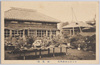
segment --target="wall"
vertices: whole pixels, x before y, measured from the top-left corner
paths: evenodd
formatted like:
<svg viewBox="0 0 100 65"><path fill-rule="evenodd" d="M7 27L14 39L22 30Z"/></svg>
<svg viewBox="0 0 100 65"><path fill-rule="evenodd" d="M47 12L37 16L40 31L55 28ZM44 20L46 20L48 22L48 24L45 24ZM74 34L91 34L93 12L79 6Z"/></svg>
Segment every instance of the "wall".
<svg viewBox="0 0 100 65"><path fill-rule="evenodd" d="M41 23L35 22L30 22L18 21L11 21L5 20L5 27L14 28L19 28L17 29L22 28L30 28L43 29L57 29L57 23L43 23L45 22Z"/></svg>

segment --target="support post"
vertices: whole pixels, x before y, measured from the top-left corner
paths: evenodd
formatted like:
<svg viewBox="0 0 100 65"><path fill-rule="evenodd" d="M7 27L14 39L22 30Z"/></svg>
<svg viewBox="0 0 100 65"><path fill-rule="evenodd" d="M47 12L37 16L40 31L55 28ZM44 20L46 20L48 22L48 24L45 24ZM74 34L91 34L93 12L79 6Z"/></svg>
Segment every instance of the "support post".
<svg viewBox="0 0 100 65"><path fill-rule="evenodd" d="M50 48L48 48L48 56L50 53Z"/></svg>
<svg viewBox="0 0 100 65"><path fill-rule="evenodd" d="M23 28L23 39L25 36L25 30Z"/></svg>
<svg viewBox="0 0 100 65"><path fill-rule="evenodd" d="M80 32L81 34L82 31L81 26L80 28L79 26Z"/></svg>
<svg viewBox="0 0 100 65"><path fill-rule="evenodd" d="M66 56L67 54L67 46L66 48Z"/></svg>
<svg viewBox="0 0 100 65"><path fill-rule="evenodd" d="M37 55L37 50L35 50L35 55Z"/></svg>
<svg viewBox="0 0 100 65"><path fill-rule="evenodd" d="M6 51L5 53L5 61L6 59Z"/></svg>
<svg viewBox="0 0 100 65"><path fill-rule="evenodd" d="M10 39L12 36L12 30L10 30Z"/></svg>
<svg viewBox="0 0 100 65"><path fill-rule="evenodd" d="M24 54L23 59L25 60L26 59L25 56L25 51Z"/></svg>
<svg viewBox="0 0 100 65"><path fill-rule="evenodd" d="M21 58L21 51L19 55Z"/></svg>
<svg viewBox="0 0 100 65"><path fill-rule="evenodd" d="M52 36L52 32L50 28L50 40Z"/></svg>
<svg viewBox="0 0 100 65"><path fill-rule="evenodd" d="M54 32L56 33L55 36L57 36L57 30Z"/></svg>
<svg viewBox="0 0 100 65"><path fill-rule="evenodd" d="M39 53L40 56L39 57L41 58L41 48L40 51L40 55Z"/></svg>
<svg viewBox="0 0 100 65"><path fill-rule="evenodd" d="M60 47L60 53L62 53L62 47Z"/></svg>
<svg viewBox="0 0 100 65"><path fill-rule="evenodd" d="M71 28L70 30L70 37L71 35Z"/></svg>
<svg viewBox="0 0 100 65"><path fill-rule="evenodd" d="M30 34L30 29L28 29L28 36L30 35L29 32Z"/></svg>
<svg viewBox="0 0 100 65"><path fill-rule="evenodd" d="M12 30L10 30L10 38L12 44Z"/></svg>
<svg viewBox="0 0 100 65"><path fill-rule="evenodd" d="M48 35L48 30L46 30L46 38Z"/></svg>
<svg viewBox="0 0 100 65"><path fill-rule="evenodd" d="M53 56L55 56L55 48L53 48Z"/></svg>
<svg viewBox="0 0 100 65"><path fill-rule="evenodd" d="M37 30L35 30L35 35L37 38Z"/></svg>
<svg viewBox="0 0 100 65"><path fill-rule="evenodd" d="M73 28L73 36L74 34L74 26Z"/></svg>

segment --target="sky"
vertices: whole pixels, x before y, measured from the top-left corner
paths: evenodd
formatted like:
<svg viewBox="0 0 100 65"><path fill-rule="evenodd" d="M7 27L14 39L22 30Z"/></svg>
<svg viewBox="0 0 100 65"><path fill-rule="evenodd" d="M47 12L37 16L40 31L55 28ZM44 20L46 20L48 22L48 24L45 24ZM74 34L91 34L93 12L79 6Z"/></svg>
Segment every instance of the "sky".
<svg viewBox="0 0 100 65"><path fill-rule="evenodd" d="M2 6L4 10L5 11L9 10L11 7L15 7L22 8L30 9L37 10L37 11L52 17L61 21L62 22L69 22L73 20L74 21L85 21L92 20L95 16L96 12L97 2L60 2L62 1L58 2L60 1L56 2L55 1L53 2L40 2L32 1L34 2L31 1L27 2L23 1L17 2L19 1L4 1L3 3L2 1ZM72 20L72 16L74 11L74 15L76 16L77 20L76 20L74 16ZM73 8L73 12L72 11Z"/></svg>

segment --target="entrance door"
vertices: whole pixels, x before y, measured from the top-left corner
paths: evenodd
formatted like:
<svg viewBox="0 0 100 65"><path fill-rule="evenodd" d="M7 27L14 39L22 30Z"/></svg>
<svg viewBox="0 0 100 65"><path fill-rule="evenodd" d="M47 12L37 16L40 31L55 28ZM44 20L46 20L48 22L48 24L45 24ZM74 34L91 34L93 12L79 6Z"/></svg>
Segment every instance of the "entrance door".
<svg viewBox="0 0 100 65"><path fill-rule="evenodd" d="M25 36L28 36L28 30L25 30Z"/></svg>

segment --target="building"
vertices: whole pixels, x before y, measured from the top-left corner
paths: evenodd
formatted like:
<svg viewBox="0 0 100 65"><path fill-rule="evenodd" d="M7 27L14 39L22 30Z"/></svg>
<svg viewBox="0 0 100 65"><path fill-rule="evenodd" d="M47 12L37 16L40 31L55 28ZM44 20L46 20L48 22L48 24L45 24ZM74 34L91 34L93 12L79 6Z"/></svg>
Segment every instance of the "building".
<svg viewBox="0 0 100 65"><path fill-rule="evenodd" d="M67 25L62 27L64 35L71 36L79 34L83 33L81 34L83 34L85 28L92 28L94 27L86 23L82 22L77 22L79 23L75 22L72 22ZM92 31L91 31L87 34L89 35ZM88 31L87 30L87 32L88 32ZM86 34L85 33L85 35L86 35Z"/></svg>
<svg viewBox="0 0 100 65"><path fill-rule="evenodd" d="M6 11L5 10L4 19L4 23L5 21L4 26L5 26L4 29L5 27L4 33L5 31L5 38L12 37L12 38L16 36L17 35L19 35L21 37L28 36L43 37L44 35L50 37L52 35L56 35L58 29L57 28L57 23L59 23L59 21L53 18L38 12L34 10L29 9L17 8L11 8L10 10Z"/></svg>

